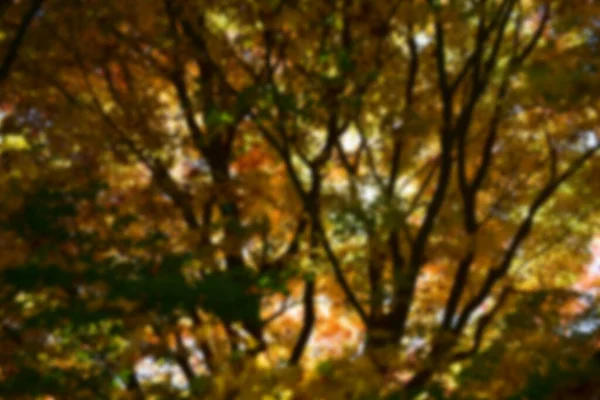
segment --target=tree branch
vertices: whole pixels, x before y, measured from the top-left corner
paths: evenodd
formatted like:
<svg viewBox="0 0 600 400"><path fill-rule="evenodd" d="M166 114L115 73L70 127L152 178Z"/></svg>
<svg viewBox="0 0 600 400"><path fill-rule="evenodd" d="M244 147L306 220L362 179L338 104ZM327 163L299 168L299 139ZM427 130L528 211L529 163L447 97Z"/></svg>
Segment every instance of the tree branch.
<svg viewBox="0 0 600 400"><path fill-rule="evenodd" d="M454 330L458 332L462 330L476 308L480 306L490 293L496 282L506 275L519 248L529 234L533 225L534 217L544 204L548 201L561 185L565 182L573 175L600 149L600 144L587 150L578 158L560 175L556 179L549 181L533 200L525 217L521 222L511 242L502 259L498 265L490 270L480 290L477 294L465 307Z"/></svg>
<svg viewBox="0 0 600 400"><path fill-rule="evenodd" d="M24 40L29 27L31 24L35 16L41 7L43 0L32 0L29 8L23 17L14 37L10 43L7 51L0 65L0 82L4 81L9 76L10 70L17 58L19 49Z"/></svg>
<svg viewBox="0 0 600 400"><path fill-rule="evenodd" d="M296 365L298 364L307 345L316 319L315 314L314 296L315 286L315 280L310 278L305 280L305 288L303 298L304 313L303 320L303 325L293 349L289 361L289 365Z"/></svg>

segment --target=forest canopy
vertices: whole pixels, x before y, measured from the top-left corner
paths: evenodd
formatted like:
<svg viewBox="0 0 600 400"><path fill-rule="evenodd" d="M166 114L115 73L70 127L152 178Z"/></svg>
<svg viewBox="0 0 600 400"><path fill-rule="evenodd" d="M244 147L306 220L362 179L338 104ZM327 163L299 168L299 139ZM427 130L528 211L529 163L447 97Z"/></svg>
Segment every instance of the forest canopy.
<svg viewBox="0 0 600 400"><path fill-rule="evenodd" d="M355 399L585 399L600 394L600 307L600 242L596 239L600 215L600 2L593 0L4 0L0 6L0 398L13 399Z"/></svg>

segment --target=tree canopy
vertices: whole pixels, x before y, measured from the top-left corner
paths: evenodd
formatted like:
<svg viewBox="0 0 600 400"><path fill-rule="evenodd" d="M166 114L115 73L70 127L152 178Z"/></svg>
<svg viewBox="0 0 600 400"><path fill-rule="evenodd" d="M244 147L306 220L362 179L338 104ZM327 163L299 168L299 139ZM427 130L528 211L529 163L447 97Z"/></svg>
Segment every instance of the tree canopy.
<svg viewBox="0 0 600 400"><path fill-rule="evenodd" d="M9 0L0 3L0 396L7 398L408 399L521 399L584 398L600 392L592 378L600 369L597 256L600 247L594 240L600 220L600 127L600 3L595 0Z"/></svg>

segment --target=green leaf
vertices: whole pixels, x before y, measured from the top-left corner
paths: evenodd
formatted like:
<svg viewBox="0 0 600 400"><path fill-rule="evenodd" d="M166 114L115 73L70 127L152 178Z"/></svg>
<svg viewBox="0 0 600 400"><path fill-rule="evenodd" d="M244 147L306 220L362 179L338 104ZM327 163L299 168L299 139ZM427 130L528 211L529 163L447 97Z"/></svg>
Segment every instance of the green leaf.
<svg viewBox="0 0 600 400"><path fill-rule="evenodd" d="M235 119L233 115L225 111L215 109L211 109L206 117L206 125L210 127L217 127L229 125L235 121Z"/></svg>

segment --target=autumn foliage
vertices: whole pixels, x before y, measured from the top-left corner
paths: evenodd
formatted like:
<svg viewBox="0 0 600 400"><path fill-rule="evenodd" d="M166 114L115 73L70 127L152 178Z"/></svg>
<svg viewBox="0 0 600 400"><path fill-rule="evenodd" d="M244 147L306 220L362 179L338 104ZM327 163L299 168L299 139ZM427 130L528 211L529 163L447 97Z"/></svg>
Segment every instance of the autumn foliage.
<svg viewBox="0 0 600 400"><path fill-rule="evenodd" d="M0 4L0 398L263 399L586 399L600 394L600 367L596 225L600 222L600 125L600 2L592 0L6 0Z"/></svg>

